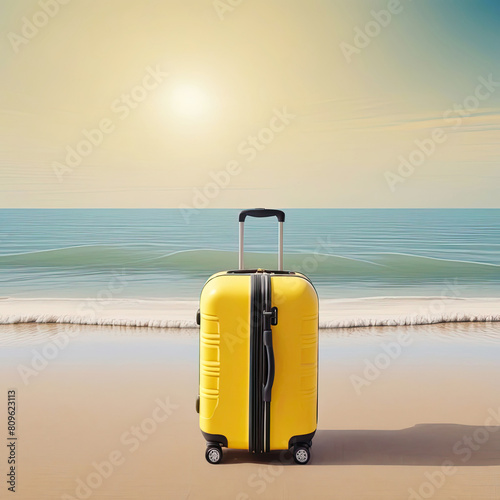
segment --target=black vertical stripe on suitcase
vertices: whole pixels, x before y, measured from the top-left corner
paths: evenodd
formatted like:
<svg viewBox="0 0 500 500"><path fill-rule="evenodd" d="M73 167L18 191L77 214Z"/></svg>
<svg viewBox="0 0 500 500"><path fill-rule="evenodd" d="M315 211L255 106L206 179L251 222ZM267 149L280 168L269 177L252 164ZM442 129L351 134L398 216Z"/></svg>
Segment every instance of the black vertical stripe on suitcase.
<svg viewBox="0 0 500 500"><path fill-rule="evenodd" d="M263 302L263 288L264 276L262 274L258 275L259 281L258 286L260 289L260 297L259 308L256 312L258 334L257 336L258 340L257 351L258 368L255 387L256 391L256 397L258 404L258 417L256 421L257 449L258 454L264 452L264 403L262 397L262 388L264 384L264 358L263 335L263 313L264 309Z"/></svg>
<svg viewBox="0 0 500 500"><path fill-rule="evenodd" d="M270 402L264 402L264 421L263 425L264 441L263 452L270 452ZM271 277L268 273L262 276L263 280L263 311L271 311L272 306L271 281ZM262 321L263 325L263 330L271 330L271 317L263 315ZM264 381L266 381L268 376L268 371L270 368L267 364L267 359L264 359L264 351L262 354L265 367L263 371L262 388L264 385ZM264 343L262 339L262 344Z"/></svg>
<svg viewBox="0 0 500 500"><path fill-rule="evenodd" d="M263 389L268 369L264 349L263 332L265 328L270 329L270 319L265 317L263 313L271 310L271 282L270 275L257 273L252 275L251 279L250 344L250 377L249 398L250 402L249 415L249 451L256 453L262 453L270 450L270 403L263 402Z"/></svg>
<svg viewBox="0 0 500 500"><path fill-rule="evenodd" d="M254 325L256 295L255 290L255 276L252 274L250 285L251 292L250 293L250 310L249 314L250 328L250 362L249 385L249 452L255 452L255 446L254 421L255 419L255 402L254 377L255 370L254 366L255 362L255 342Z"/></svg>
<svg viewBox="0 0 500 500"><path fill-rule="evenodd" d="M261 274L252 274L251 279L250 337L250 373L249 396L249 451L259 453L263 452L263 404L261 394L263 379L262 319L263 303Z"/></svg>

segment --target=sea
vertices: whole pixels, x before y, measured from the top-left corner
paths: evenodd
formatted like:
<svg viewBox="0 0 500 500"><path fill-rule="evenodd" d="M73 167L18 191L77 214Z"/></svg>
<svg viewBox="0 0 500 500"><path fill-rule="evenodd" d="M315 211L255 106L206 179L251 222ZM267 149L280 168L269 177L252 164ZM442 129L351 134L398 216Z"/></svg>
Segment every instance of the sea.
<svg viewBox="0 0 500 500"><path fill-rule="evenodd" d="M0 298L64 298L95 297L105 292L117 298L197 299L204 282L215 272L238 268L238 209L1 209L0 214ZM321 298L408 297L446 296L477 297L500 297L500 209L287 209L284 227L284 268L309 275ZM277 269L278 225L275 219L249 219L245 225L245 268Z"/></svg>

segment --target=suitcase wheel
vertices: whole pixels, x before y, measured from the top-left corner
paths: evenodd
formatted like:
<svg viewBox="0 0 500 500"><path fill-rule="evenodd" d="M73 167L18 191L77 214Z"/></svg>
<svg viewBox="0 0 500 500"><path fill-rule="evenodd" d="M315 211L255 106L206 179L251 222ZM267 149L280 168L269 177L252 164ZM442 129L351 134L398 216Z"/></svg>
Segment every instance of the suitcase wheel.
<svg viewBox="0 0 500 500"><path fill-rule="evenodd" d="M223 456L221 447L219 445L215 445L209 444L211 445L207 445L207 447L205 455L206 460L211 464L217 464L221 462L222 460L222 456Z"/></svg>
<svg viewBox="0 0 500 500"><path fill-rule="evenodd" d="M310 459L310 452L308 444L298 443L293 448L293 456L295 463L300 465L304 465L308 463Z"/></svg>

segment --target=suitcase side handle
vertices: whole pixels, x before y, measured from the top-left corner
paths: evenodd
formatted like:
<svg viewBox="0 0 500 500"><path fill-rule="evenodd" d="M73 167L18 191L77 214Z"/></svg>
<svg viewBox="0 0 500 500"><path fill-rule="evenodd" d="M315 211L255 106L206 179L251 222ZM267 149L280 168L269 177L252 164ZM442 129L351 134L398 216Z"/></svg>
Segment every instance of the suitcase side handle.
<svg viewBox="0 0 500 500"><path fill-rule="evenodd" d="M264 340L264 344L267 355L267 364L268 368L267 373L267 379L265 384L263 388L263 402L271 402L271 397L272 387L274 382L275 372L275 363L273 347L272 338L272 330L266 330L263 332Z"/></svg>
<svg viewBox="0 0 500 500"><path fill-rule="evenodd" d="M247 216L260 218L265 217L277 217L279 223L278 254L278 270L283 271L283 225L285 218L284 212L280 210L261 208L242 210L239 215L239 269L244 270L244 222Z"/></svg>

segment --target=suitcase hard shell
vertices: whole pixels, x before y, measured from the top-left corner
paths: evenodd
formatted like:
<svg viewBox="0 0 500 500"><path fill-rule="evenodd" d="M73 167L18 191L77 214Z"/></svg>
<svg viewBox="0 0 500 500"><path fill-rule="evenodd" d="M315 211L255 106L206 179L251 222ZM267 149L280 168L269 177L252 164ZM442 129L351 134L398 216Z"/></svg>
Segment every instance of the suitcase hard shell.
<svg viewBox="0 0 500 500"><path fill-rule="evenodd" d="M218 273L209 278L201 291L199 320L200 328L200 370L198 407L200 416L200 428L207 442L206 458L211 463L218 463L222 458L222 447L244 449L257 453L293 448L296 463L306 463L309 459L309 448L317 426L318 376L318 298L314 287L307 277L299 273L283 271L241 270ZM278 221L282 212L257 209L241 214L260 216L278 215ZM240 267L243 267L243 229L240 233ZM280 224L280 254L282 257L282 229L283 215ZM240 229L243 222L240 214Z"/></svg>

